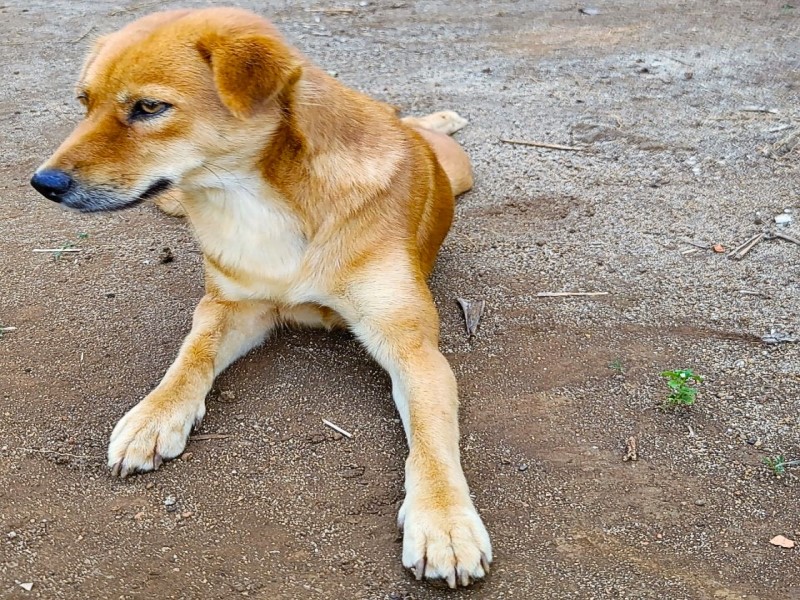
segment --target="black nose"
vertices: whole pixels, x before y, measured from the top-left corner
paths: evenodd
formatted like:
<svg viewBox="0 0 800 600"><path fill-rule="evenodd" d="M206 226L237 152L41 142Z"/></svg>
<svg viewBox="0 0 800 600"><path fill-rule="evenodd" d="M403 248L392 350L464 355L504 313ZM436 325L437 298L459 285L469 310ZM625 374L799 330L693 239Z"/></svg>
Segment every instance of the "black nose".
<svg viewBox="0 0 800 600"><path fill-rule="evenodd" d="M64 196L69 190L73 183L72 178L66 173L62 171L54 169L47 169L34 174L30 181L31 185L40 193L47 198L55 202L61 202Z"/></svg>

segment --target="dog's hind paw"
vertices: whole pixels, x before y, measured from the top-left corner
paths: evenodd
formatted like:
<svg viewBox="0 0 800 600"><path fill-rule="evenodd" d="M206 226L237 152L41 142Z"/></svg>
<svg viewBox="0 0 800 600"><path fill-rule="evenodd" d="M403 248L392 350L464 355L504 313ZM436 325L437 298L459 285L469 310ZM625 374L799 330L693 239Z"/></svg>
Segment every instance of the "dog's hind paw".
<svg viewBox="0 0 800 600"><path fill-rule="evenodd" d="M492 555L490 539L483 523L473 505L427 508L424 503L410 502L407 498L400 511L399 522L403 530L403 565L414 573L417 579L440 579L446 581L449 587L468 586L474 581L485 577L489 572Z"/></svg>
<svg viewBox="0 0 800 600"><path fill-rule="evenodd" d="M422 117L407 117L402 120L410 125L445 134L450 135L465 127L469 122L454 111L441 111Z"/></svg>
<svg viewBox="0 0 800 600"><path fill-rule="evenodd" d="M156 390L129 411L117 424L111 434L108 452L108 464L113 476L126 477L137 472L144 472L158 469L163 461L179 456L185 447L192 426L201 421L205 411L204 401L195 402L167 400Z"/></svg>

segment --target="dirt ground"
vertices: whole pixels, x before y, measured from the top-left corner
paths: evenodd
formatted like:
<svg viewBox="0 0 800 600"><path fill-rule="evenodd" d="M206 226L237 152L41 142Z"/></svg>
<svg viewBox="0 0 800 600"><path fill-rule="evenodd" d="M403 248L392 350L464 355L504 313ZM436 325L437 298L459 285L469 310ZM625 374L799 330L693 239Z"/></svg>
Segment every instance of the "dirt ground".
<svg viewBox="0 0 800 600"><path fill-rule="evenodd" d="M442 344L460 383L463 461L476 501L492 535L497 560L489 580L459 594L415 582L402 568L395 516L402 494L404 438L390 398L389 380L346 333L286 332L236 364L219 379L199 433L217 436L191 441L183 458L125 482L110 478L102 457L113 424L156 384L174 356L202 291L200 255L186 224L147 206L116 214L84 215L65 212L38 196L26 183L80 116L71 88L90 39L160 6L205 6L205 2L7 1L0 8L0 240L0 326L17 328L0 337L0 595L4 598L124 599L327 598L712 599L800 598L800 554L769 544L776 534L800 541L799 466L777 478L762 462L765 457L800 458L800 343L764 344L760 338L772 330L800 336L800 246L780 239L764 240L738 262L729 251L761 231L775 231L774 217L788 210L795 222L779 231L800 238L800 149L792 146L800 126L800 4L796 0L687 2L597 1L598 15L580 14L580 4L564 0L304 2L239 2L273 19L289 38L343 81L414 113L455 108L472 123L457 136L474 158L477 184L461 201L431 284L442 316ZM668 392L660 371L687 367L706 377L691 410L659 410ZM468 341L456 297L485 298L488 307L477 336ZM502 137L583 147L566 152L502 143ZM605 296L540 298L537 292L608 292ZM81 251L57 256L31 251L69 243ZM354 433L353 440L340 438L321 424L324 417ZM627 438L638 439L638 461L623 462ZM352 12L313 12L306 9L344 6Z"/></svg>

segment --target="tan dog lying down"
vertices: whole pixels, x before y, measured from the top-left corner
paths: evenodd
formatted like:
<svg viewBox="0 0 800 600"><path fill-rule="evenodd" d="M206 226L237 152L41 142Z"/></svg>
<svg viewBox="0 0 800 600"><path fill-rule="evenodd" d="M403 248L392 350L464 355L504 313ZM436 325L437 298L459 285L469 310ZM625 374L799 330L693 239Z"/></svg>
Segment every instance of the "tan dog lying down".
<svg viewBox="0 0 800 600"><path fill-rule="evenodd" d="M459 459L456 380L447 361L438 349L439 320L426 280L453 217L454 196L472 187L471 167L465 152L448 135L466 123L454 113L439 113L420 119L398 119L393 109L345 87L288 45L269 22L237 8L157 12L97 41L85 64L78 84L78 98L86 108L86 117L34 175L31 184L47 198L82 211L116 210L158 196L166 210L187 214L204 253L206 293L195 312L192 329L160 384L119 421L111 436L107 462L117 476L151 470L182 453L192 426L204 417L206 396L216 376L282 324L348 327L392 377L394 398L411 448L406 463L405 499L398 517L404 530L403 563L419 577L442 578L452 587L486 575L492 555L488 534L472 502Z"/></svg>

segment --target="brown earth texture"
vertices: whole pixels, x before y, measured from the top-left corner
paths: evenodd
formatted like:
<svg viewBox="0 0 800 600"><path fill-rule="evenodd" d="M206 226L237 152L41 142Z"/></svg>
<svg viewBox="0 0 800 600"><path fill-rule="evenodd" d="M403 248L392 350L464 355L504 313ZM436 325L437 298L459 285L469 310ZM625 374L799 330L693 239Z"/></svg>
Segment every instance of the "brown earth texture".
<svg viewBox="0 0 800 600"><path fill-rule="evenodd" d="M110 477L103 458L113 424L160 380L189 328L192 310L202 295L202 260L187 224L148 205L120 213L85 215L63 211L28 187L29 176L81 117L72 87L90 39L158 8L208 5L204 2L8 1L0 4L0 327L0 597L12 599L285 599L783 599L800 598L800 547L785 549L769 543L777 534L800 542L800 359L800 245L774 234L800 239L800 6L799 0L639 1L496 0L238 2L272 19L296 45L344 82L415 114L453 108L471 121L457 136L475 161L476 187L462 198L431 283L442 318L442 346L460 381L463 462L477 505L493 537L496 561L489 579L459 593L415 581L402 567L395 515L401 499L405 444L386 376L347 333L284 332L222 374L208 399L208 415L182 457L151 473L120 481ZM669 390L661 371L685 368L703 376L692 408L663 409ZM477 336L467 338L457 297L487 301ZM768 235L739 260L732 257L737 247L762 231ZM500 138L560 144L576 151L504 143ZM539 297L539 292L604 292L594 296ZM347 440L323 425L328 419L354 434ZM633 436L638 460L623 461ZM80 252L32 252L70 246Z"/></svg>

